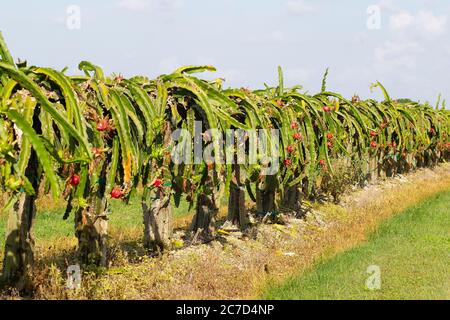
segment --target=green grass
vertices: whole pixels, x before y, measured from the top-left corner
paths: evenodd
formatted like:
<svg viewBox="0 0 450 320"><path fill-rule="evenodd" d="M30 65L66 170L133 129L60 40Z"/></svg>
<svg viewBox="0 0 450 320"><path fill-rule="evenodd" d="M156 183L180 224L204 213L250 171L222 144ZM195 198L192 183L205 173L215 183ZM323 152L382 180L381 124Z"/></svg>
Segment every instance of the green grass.
<svg viewBox="0 0 450 320"><path fill-rule="evenodd" d="M64 210L64 206L63 208L52 210L39 210L36 216L34 228L34 234L37 241L46 240L50 240L62 237L70 237L74 236L74 228L73 215L66 220L63 220ZM130 228L138 226L143 228L140 195L136 194L130 200L130 202L127 206L124 202L116 200L111 202L111 206L110 225L119 228ZM4 246L7 217L6 213L0 216L0 251L2 251ZM190 214L189 209L189 203L182 201L179 207L174 209L174 218L181 217Z"/></svg>
<svg viewBox="0 0 450 320"><path fill-rule="evenodd" d="M280 285L270 284L262 297L268 299L450 299L450 192L445 192L437 195L395 216L384 223L369 237L367 241L352 249L327 260L318 263L312 270L308 270L289 279ZM366 280L371 276L367 272L367 268L372 265L379 266L381 273L381 288L377 290L370 290L366 288Z"/></svg>

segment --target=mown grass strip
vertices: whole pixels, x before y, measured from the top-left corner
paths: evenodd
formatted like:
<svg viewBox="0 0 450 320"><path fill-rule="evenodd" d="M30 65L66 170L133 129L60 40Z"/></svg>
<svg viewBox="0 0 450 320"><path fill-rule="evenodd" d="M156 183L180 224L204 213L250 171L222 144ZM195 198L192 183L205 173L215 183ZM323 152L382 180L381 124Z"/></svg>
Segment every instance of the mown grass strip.
<svg viewBox="0 0 450 320"><path fill-rule="evenodd" d="M449 275L450 255L450 190L433 196L417 205L393 217L380 225L376 232L372 233L365 242L350 250L337 255L333 258L318 263L314 268L292 277L280 285L269 285L262 297L266 299L450 299L450 279ZM366 281L372 275L367 273L369 266L379 266L381 274L381 288L377 290L369 290L366 286Z"/></svg>

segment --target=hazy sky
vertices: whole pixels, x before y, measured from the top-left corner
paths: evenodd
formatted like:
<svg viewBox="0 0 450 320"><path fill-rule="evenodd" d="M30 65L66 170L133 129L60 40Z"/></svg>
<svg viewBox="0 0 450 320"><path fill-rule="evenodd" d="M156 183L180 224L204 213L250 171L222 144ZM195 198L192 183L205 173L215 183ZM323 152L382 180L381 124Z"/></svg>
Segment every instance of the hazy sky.
<svg viewBox="0 0 450 320"><path fill-rule="evenodd" d="M392 97L406 97L435 102L439 93L450 100L450 34L449 29L450 1L442 0L248 0L126 0L80 1L44 0L38 1L2 0L0 14L0 26L14 57L28 60L31 64L61 68L68 66L73 74L80 60L88 60L103 67L107 73L119 72L127 76L141 74L153 77L187 64L214 64L219 70L212 76L226 78L225 86L263 87L263 83L276 84L276 66L283 66L287 85L300 84L313 93L320 89L322 75L326 67L330 67L328 88L348 96L357 93L363 97L381 97L369 90L370 84L378 79L386 86ZM72 4L80 8L80 29L76 28L76 11L66 12ZM379 21L373 8L380 8Z"/></svg>

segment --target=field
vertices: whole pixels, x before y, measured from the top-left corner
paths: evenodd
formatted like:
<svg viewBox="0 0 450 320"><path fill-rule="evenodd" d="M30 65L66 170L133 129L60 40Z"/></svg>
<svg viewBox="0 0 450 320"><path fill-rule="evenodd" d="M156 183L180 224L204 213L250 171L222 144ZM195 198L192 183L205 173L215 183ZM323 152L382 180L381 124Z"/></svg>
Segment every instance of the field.
<svg viewBox="0 0 450 320"><path fill-rule="evenodd" d="M450 192L448 191L431 197L397 215L385 222L363 242L352 249L327 260L320 262L311 269L293 277L282 284L268 288L262 297L266 299L375 299L399 300L418 299L450 300L449 256L450 248ZM381 275L381 286L379 290L369 290L366 286L366 279L370 276L366 271L369 265L375 265L380 267Z"/></svg>
<svg viewBox="0 0 450 320"><path fill-rule="evenodd" d="M88 61L79 62L79 75L70 75L68 71L30 65L25 61L15 61L0 32L0 190L3 203L0 209L1 295L8 298L67 299L197 299L258 297L268 283L282 281L288 275L311 266L319 260L354 247L381 223L409 207L450 188L450 113L440 95L436 104L392 97L379 80L369 87L382 93L382 100L362 99L357 95L346 97L327 88L329 69L323 74L320 92L310 93L300 85L286 86L283 70L279 65L276 84L258 89L224 87L222 78L209 80L205 73L217 71L213 65L182 66L169 73L150 78L144 75L126 77L121 74L106 75L101 67ZM418 229L410 228L408 235L417 237L415 245L427 247L420 239L420 220L400 220L405 228L414 222ZM439 236L445 231L437 228L431 239L438 239L444 249L448 240ZM427 217L437 224L442 218L432 209ZM388 256L394 253L387 246L383 253ZM443 264L439 261L433 266L439 270Z"/></svg>
<svg viewBox="0 0 450 320"><path fill-rule="evenodd" d="M287 226L259 225L255 239L243 239L238 235L224 235L207 244L198 244L174 250L158 257L150 258L143 249L140 239L143 227L133 224L112 230L110 237L111 266L96 276L88 272L83 276L84 282L82 290L74 291L65 289L64 269L76 259L76 240L73 236L57 238L37 237L38 260L35 269L34 282L38 286L34 297L44 299L242 299L266 297L277 298L270 294L274 288L286 288L282 285L289 282L289 278L310 271L312 267L335 256L353 256L352 248L364 247L374 239L374 234L382 234L385 227L377 228L382 223L390 224L400 220L409 226L413 222L405 220L405 213L414 212L417 207L423 217L425 208L434 208L432 204L436 202L436 211L445 213L435 219L445 219L446 200L450 189L450 172L448 165L431 170L424 170L399 178L373 184L362 190L357 189L344 197L341 205L324 204L315 206L313 211L303 219L292 219ZM412 253L399 247L386 245L386 257L391 258L391 265L404 264L402 253ZM410 273L405 270L403 274L406 286L416 286L417 291L429 289L414 277L422 269L418 268ZM428 250L431 246L436 250L443 249L446 241L434 241L424 245L412 228L410 235L417 243L414 248ZM436 236L428 240L437 239L447 224L442 223L430 229ZM416 255L418 264L428 265L431 261L425 254L421 256ZM358 263L365 264L364 255L358 255L354 260L357 265L352 267L359 268ZM364 280L366 265L361 272L352 281ZM389 281L383 271L383 289L387 290ZM432 262L437 270L443 266L439 259ZM436 293L442 289L441 282L437 282L434 289ZM342 293L342 300L349 297ZM431 217L423 220L431 223ZM378 297L385 298L381 291ZM416 230L423 230L418 224ZM394 292L403 292L394 288Z"/></svg>

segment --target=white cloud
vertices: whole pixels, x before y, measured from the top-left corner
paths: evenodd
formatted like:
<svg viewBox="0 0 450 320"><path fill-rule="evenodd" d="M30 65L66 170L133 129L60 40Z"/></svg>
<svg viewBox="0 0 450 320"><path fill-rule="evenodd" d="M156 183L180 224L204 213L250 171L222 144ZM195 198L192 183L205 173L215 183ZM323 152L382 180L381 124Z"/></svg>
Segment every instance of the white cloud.
<svg viewBox="0 0 450 320"><path fill-rule="evenodd" d="M183 4L183 0L120 0L116 3L119 8L123 8L132 11L137 11L148 10L150 9L156 11L173 11L177 10L181 8Z"/></svg>
<svg viewBox="0 0 450 320"><path fill-rule="evenodd" d="M400 13L392 15L390 18L390 25L392 29L396 30L400 29L404 29L412 25L414 18L415 17L408 12L400 12Z"/></svg>
<svg viewBox="0 0 450 320"><path fill-rule="evenodd" d="M398 31L405 30L409 30L418 31L424 34L442 34L446 30L447 20L447 16L445 15L438 16L429 11L419 11L415 16L408 12L403 11L390 16L390 26L392 30Z"/></svg>
<svg viewBox="0 0 450 320"><path fill-rule="evenodd" d="M318 11L318 7L314 5L310 4L303 0L289 0L286 4L286 6L289 12L296 14L298 14L313 13Z"/></svg>
<svg viewBox="0 0 450 320"><path fill-rule="evenodd" d="M142 10L147 9L150 7L150 1L146 0L120 0L117 4L118 7L126 9L132 11L138 11Z"/></svg>
<svg viewBox="0 0 450 320"><path fill-rule="evenodd" d="M386 41L383 45L375 49L375 69L382 72L385 71L392 71L399 68L410 69L414 69L416 66L416 57L418 53L423 52L423 48L421 46L418 42L400 41Z"/></svg>
<svg viewBox="0 0 450 320"><path fill-rule="evenodd" d="M446 28L447 20L447 16L444 15L440 16L435 16L432 12L428 11L420 11L417 16L417 21L419 28L428 33L436 34L440 34L444 32Z"/></svg>

